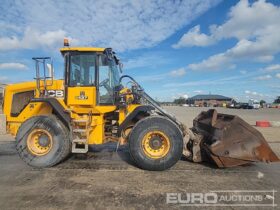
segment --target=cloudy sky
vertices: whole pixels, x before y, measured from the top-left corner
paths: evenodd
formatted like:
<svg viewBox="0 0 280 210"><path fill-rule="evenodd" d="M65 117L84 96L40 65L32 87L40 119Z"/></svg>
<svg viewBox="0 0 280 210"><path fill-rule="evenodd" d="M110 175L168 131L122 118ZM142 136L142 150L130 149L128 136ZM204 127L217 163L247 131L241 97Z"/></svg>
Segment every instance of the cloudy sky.
<svg viewBox="0 0 280 210"><path fill-rule="evenodd" d="M261 1L233 0L194 0L182 1L140 0L136 1L120 0L81 0L77 1L71 0L64 1L48 0L1 0L0 9L0 82L9 83L32 80L34 76L34 64L30 58L37 56L52 56L55 63L56 78L62 78L63 72L63 61L58 49L62 46L64 37L69 37L71 45L107 47L113 47L118 54L124 64L124 73L129 74L136 78L152 96L162 101L170 101L179 96L189 97L198 94L220 94L231 97L244 102L250 99L264 99L270 103L280 92L280 0Z"/></svg>

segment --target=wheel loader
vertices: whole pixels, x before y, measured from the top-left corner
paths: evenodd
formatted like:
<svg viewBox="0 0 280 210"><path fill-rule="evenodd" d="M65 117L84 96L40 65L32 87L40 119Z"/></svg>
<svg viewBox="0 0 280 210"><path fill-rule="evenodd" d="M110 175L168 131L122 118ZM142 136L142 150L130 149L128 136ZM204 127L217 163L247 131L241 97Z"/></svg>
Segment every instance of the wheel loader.
<svg viewBox="0 0 280 210"><path fill-rule="evenodd" d="M108 142L116 142L120 145L127 144L132 159L140 169L160 171L170 168L181 158L195 162L212 162L218 167L230 167L258 161L269 162L280 161L271 149L262 134L237 116L222 114L214 110L203 112L193 120L193 128L188 128L165 110L154 100L148 95L135 79L127 75L121 75L122 65L112 48L80 47L70 47L66 38L60 51L64 60L64 79L54 79L54 71L51 57L38 57L34 58L36 73L34 81L25 82L7 85L4 92L3 113L2 118L5 118L6 132L16 137L16 149L21 159L31 166L36 167L51 167L63 161L72 153L86 153L97 145L104 144Z"/></svg>

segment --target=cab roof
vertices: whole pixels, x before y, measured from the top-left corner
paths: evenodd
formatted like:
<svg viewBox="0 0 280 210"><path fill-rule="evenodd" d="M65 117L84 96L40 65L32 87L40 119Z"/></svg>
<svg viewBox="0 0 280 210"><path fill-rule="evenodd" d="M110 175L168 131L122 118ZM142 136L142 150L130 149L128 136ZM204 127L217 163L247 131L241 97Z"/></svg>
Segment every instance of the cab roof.
<svg viewBox="0 0 280 210"><path fill-rule="evenodd" d="M104 51L106 48L89 47L63 47L65 48L61 48L60 51L62 53L68 52L71 51L89 52L104 52Z"/></svg>

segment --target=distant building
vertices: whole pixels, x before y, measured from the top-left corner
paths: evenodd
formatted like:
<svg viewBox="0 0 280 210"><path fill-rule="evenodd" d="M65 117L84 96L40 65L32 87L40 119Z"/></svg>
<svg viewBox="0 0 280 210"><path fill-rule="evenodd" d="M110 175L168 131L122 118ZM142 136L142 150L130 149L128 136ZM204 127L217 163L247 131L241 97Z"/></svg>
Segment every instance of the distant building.
<svg viewBox="0 0 280 210"><path fill-rule="evenodd" d="M187 99L187 104L192 104L196 106L203 106L207 107L216 106L225 106L232 103L233 99L232 98L220 95L215 95L209 94L211 95L197 95Z"/></svg>
<svg viewBox="0 0 280 210"><path fill-rule="evenodd" d="M163 106L173 106L175 104L172 102L160 102L160 105Z"/></svg>

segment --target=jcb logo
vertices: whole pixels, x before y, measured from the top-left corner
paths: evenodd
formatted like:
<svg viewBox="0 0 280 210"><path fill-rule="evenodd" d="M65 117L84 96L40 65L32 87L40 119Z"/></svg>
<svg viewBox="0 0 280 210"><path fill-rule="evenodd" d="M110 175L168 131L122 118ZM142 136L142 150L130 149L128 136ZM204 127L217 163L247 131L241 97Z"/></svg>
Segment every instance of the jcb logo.
<svg viewBox="0 0 280 210"><path fill-rule="evenodd" d="M64 96L64 91L62 90L48 90L47 93L48 91L48 96L53 97L59 98L63 98Z"/></svg>

